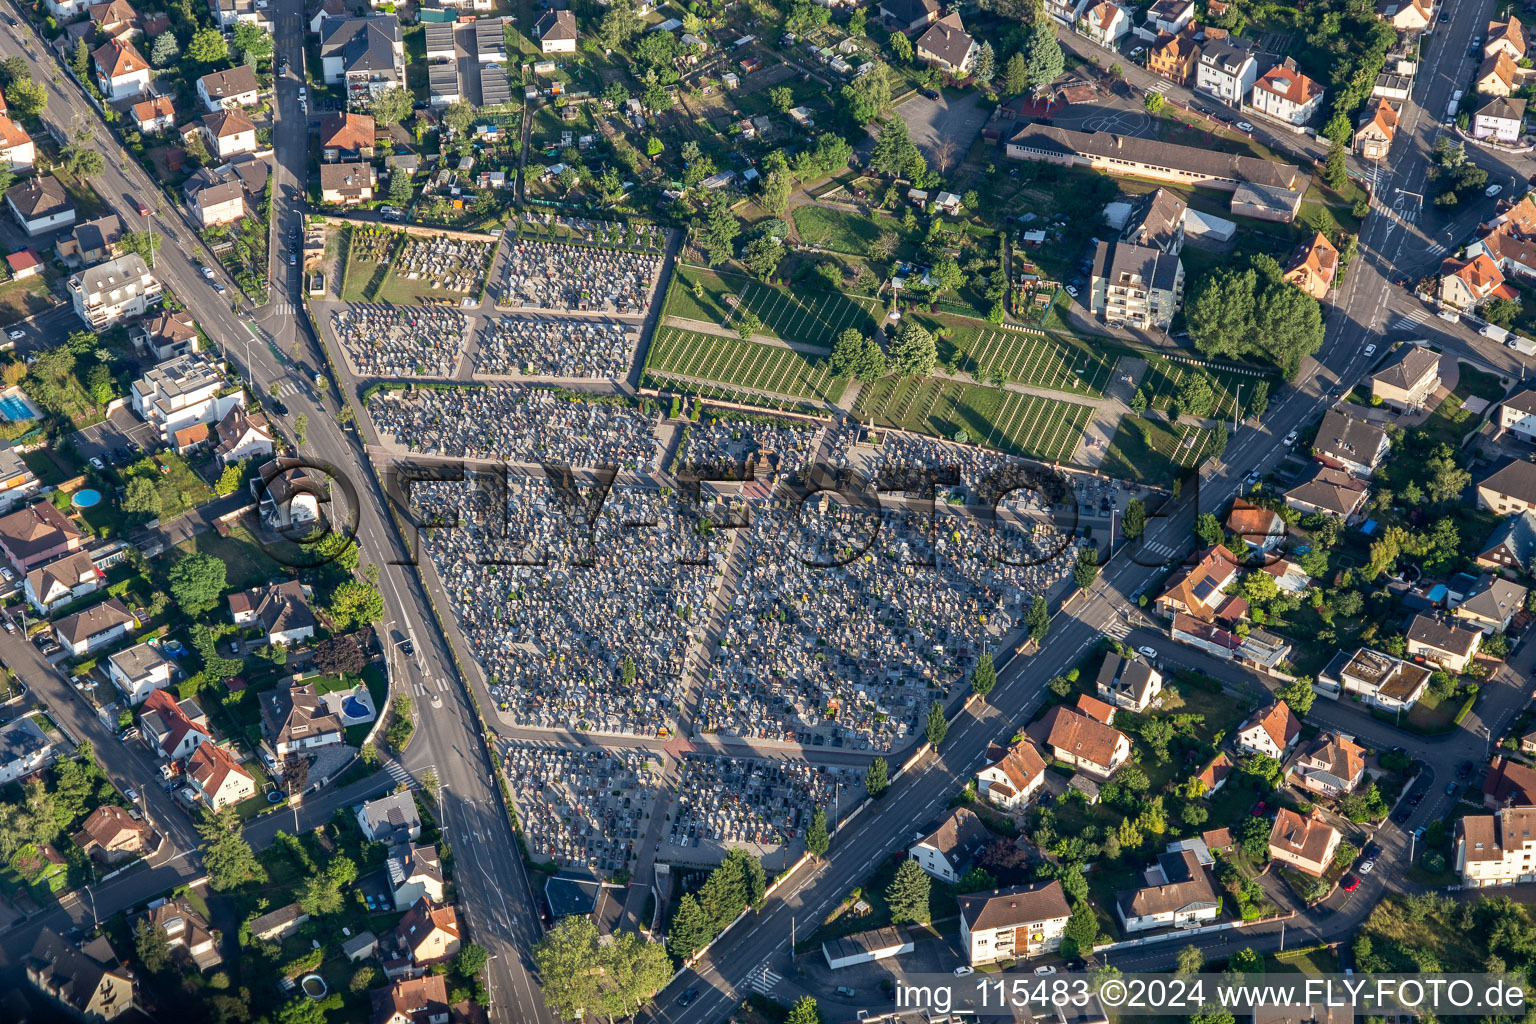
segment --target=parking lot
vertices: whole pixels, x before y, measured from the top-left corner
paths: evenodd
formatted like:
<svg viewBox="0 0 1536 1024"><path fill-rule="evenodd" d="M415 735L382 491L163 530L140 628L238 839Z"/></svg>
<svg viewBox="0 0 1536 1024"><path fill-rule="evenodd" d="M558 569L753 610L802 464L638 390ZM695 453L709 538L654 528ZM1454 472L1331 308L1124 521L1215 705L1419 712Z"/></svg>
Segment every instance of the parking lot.
<svg viewBox="0 0 1536 1024"><path fill-rule="evenodd" d="M133 459L115 453L120 447L130 456L135 454L134 444L144 451L149 451L159 446L159 439L149 424L136 418L126 407L113 410L106 421L79 430L71 437L81 458L86 459L98 458L109 464L125 464Z"/></svg>
<svg viewBox="0 0 1536 1024"><path fill-rule="evenodd" d="M945 165L953 166L971 147L989 117L989 111L983 108L981 93L972 89L955 98L940 91L939 99L930 99L919 93L897 107L897 113L906 121L911 139L931 166L946 171Z"/></svg>

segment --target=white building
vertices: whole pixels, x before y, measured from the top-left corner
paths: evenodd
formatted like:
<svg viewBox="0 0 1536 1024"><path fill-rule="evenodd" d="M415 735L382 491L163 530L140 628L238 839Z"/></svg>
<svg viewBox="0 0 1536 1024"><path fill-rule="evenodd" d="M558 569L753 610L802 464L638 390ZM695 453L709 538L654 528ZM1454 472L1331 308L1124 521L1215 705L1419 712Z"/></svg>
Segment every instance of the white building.
<svg viewBox="0 0 1536 1024"><path fill-rule="evenodd" d="M1006 749L993 745L988 752L988 764L977 773L978 792L991 803L1008 810L1015 810L1027 805L1044 784L1045 764L1034 744L1029 739L1021 739L1018 743Z"/></svg>
<svg viewBox="0 0 1536 1024"><path fill-rule="evenodd" d="M1235 744L1240 752L1262 754L1282 760L1297 740L1301 730L1300 722L1285 703L1276 701L1269 706L1258 710L1238 727Z"/></svg>
<svg viewBox="0 0 1536 1024"><path fill-rule="evenodd" d="M1303 125L1313 119L1322 107L1325 91L1322 86L1297 70L1292 58L1286 58L1282 64L1277 65L1255 81L1251 95L1251 105L1256 111L1288 124Z"/></svg>
<svg viewBox="0 0 1536 1024"><path fill-rule="evenodd" d="M907 858L918 863L928 875L952 884L958 881L988 842L991 836L980 819L974 812L962 807L952 811L934 831L911 846Z"/></svg>
<svg viewBox="0 0 1536 1024"><path fill-rule="evenodd" d="M1257 76L1257 62L1251 54L1234 46L1226 40L1206 40L1201 49L1196 68L1196 90L1207 93L1233 106L1239 106L1250 94Z"/></svg>
<svg viewBox="0 0 1536 1024"><path fill-rule="evenodd" d="M129 253L115 259L77 272L69 278L66 285L75 313L94 331L111 327L124 319L142 316L161 301L162 285L149 270L143 259L135 253Z"/></svg>
<svg viewBox="0 0 1536 1024"><path fill-rule="evenodd" d="M23 583L25 597L39 615L49 615L53 609L96 592L104 586L104 577L86 552L77 550L28 572Z"/></svg>
<svg viewBox="0 0 1536 1024"><path fill-rule="evenodd" d="M1477 888L1536 882L1536 807L1518 806L1501 809L1493 815L1469 815L1457 820L1455 832L1456 869L1461 875L1463 886Z"/></svg>
<svg viewBox="0 0 1536 1024"><path fill-rule="evenodd" d="M43 767L53 759L54 751L51 743L31 717L27 716L18 719L0 728L0 784L5 784L26 776Z"/></svg>
<svg viewBox="0 0 1536 1024"><path fill-rule="evenodd" d="M1222 903L1206 869L1192 850L1160 854L1155 865L1146 872L1147 885L1139 889L1117 892L1115 899L1115 908L1125 932L1130 933L1162 927L1191 927L1213 921L1219 917Z"/></svg>
<svg viewBox="0 0 1536 1024"><path fill-rule="evenodd" d="M196 86L198 95L208 112L251 106L259 100L259 90L253 67L242 64L230 69L214 72L199 78Z"/></svg>
<svg viewBox="0 0 1536 1024"><path fill-rule="evenodd" d="M175 662L166 656L157 645L146 642L112 654L108 659L108 671L110 679L131 705L145 700L151 692L169 687L176 672Z"/></svg>
<svg viewBox="0 0 1536 1024"><path fill-rule="evenodd" d="M974 967L1003 960L1021 960L1058 950L1071 911L1058 880L1045 883L959 896L961 939L970 965Z"/></svg>
<svg viewBox="0 0 1536 1024"><path fill-rule="evenodd" d="M224 377L207 358L200 354L189 354L159 364L132 385L131 404L133 411L151 424L163 442L173 443L177 432L196 424L219 422L233 407L245 405L244 392L237 388L229 388Z"/></svg>

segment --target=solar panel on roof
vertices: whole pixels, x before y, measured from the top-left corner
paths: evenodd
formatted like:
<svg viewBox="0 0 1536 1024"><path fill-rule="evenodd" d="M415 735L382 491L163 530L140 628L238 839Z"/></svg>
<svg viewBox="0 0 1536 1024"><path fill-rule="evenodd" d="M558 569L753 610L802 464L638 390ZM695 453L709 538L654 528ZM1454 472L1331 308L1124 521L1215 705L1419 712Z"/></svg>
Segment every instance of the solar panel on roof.
<svg viewBox="0 0 1536 1024"><path fill-rule="evenodd" d="M1200 581L1194 588L1194 593L1196 598L1202 601L1206 600L1216 589L1215 581L1209 578Z"/></svg>

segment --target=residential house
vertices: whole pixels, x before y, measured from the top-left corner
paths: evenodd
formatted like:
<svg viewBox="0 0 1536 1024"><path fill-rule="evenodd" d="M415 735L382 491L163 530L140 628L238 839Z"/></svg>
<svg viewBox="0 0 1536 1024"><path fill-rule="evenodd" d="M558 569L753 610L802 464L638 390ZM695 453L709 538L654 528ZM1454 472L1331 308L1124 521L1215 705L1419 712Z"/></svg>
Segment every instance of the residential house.
<svg viewBox="0 0 1536 1024"><path fill-rule="evenodd" d="M1536 882L1536 807L1522 806L1502 808L1492 815L1467 815L1457 820L1455 826L1455 868L1460 874L1463 887L1482 888Z"/></svg>
<svg viewBox="0 0 1536 1024"><path fill-rule="evenodd" d="M1109 777L1130 757L1131 745L1129 738L1112 727L1072 707L1058 706L1050 710L1042 721L1041 730L1054 758L1089 774L1103 778Z"/></svg>
<svg viewBox="0 0 1536 1024"><path fill-rule="evenodd" d="M160 903L149 910L143 918L151 928L158 928L163 931L173 955L188 957L199 971L206 971L222 963L223 958L218 948L219 936L185 897L176 897Z"/></svg>
<svg viewBox="0 0 1536 1024"><path fill-rule="evenodd" d="M109 214L97 219L77 224L69 235L56 243L55 250L60 259L72 265L90 265L115 258L122 253L121 242L125 230L121 219L115 214Z"/></svg>
<svg viewBox="0 0 1536 1024"><path fill-rule="evenodd" d="M163 292L161 282L151 273L144 260L136 253L128 253L112 260L78 271L70 276L65 284L75 313L93 330L105 330L128 318L142 316L162 300Z"/></svg>
<svg viewBox="0 0 1536 1024"><path fill-rule="evenodd" d="M1058 880L959 896L961 942L966 951L968 963L974 967L1006 960L1021 960L1056 951L1060 946L1065 927L1072 913Z"/></svg>
<svg viewBox="0 0 1536 1024"><path fill-rule="evenodd" d="M68 1011L72 1017L87 1020L112 1020L134 1008L134 979L103 934L79 948L50 928L44 927L23 962L26 977L35 988Z"/></svg>
<svg viewBox="0 0 1536 1024"><path fill-rule="evenodd" d="M375 156L376 130L375 119L368 114L340 112L327 115L321 120L319 142L323 159L326 163L369 161Z"/></svg>
<svg viewBox="0 0 1536 1024"><path fill-rule="evenodd" d="M108 101L116 101L139 96L148 91L151 77L150 66L130 40L113 38L95 50L92 55L96 71L97 85Z"/></svg>
<svg viewBox="0 0 1536 1024"><path fill-rule="evenodd" d="M256 126L242 110L234 108L203 115L200 124L208 152L222 161L240 154L254 152L258 149Z"/></svg>
<svg viewBox="0 0 1536 1024"><path fill-rule="evenodd" d="M459 951L461 939L459 921L454 907L450 905L438 905L424 898L415 903L395 927L396 945L407 953L415 967L420 969L448 960Z"/></svg>
<svg viewBox="0 0 1536 1024"><path fill-rule="evenodd" d="M166 656L157 644L146 642L112 654L107 658L108 676L130 705L144 702L151 692L161 691L169 687L176 677L177 669L175 661Z"/></svg>
<svg viewBox="0 0 1536 1024"><path fill-rule="evenodd" d="M395 847L388 858L387 865L394 905L397 910L405 910L424 897L434 903L441 903L444 897L444 877L437 846L410 844Z"/></svg>
<svg viewBox="0 0 1536 1024"><path fill-rule="evenodd" d="M1501 97L1508 97L1520 87L1522 76L1518 65L1502 51L1483 60L1475 75L1474 87L1477 94Z"/></svg>
<svg viewBox="0 0 1536 1024"><path fill-rule="evenodd" d="M23 589L28 601L40 615L46 616L58 607L96 592L105 586L105 578L84 551L77 550L28 572L24 580Z"/></svg>
<svg viewBox="0 0 1536 1024"><path fill-rule="evenodd" d="M1326 822L1318 812L1305 817L1283 806L1278 810L1269 841L1269 852L1271 858L1306 874L1319 877L1326 873L1341 839L1340 833Z"/></svg>
<svg viewBox="0 0 1536 1024"><path fill-rule="evenodd" d="M37 236L74 223L76 219L76 209L62 185L53 176L37 175L7 190L5 194L6 202L13 216L29 236Z"/></svg>
<svg viewBox="0 0 1536 1024"><path fill-rule="evenodd" d="M371 1007L370 1024L447 1024L454 1016L449 1004L445 978L441 975L425 975L418 977L395 978L383 987L370 991Z"/></svg>
<svg viewBox="0 0 1536 1024"><path fill-rule="evenodd" d="M1337 409L1329 409L1320 426L1313 445L1314 454L1324 465L1343 470L1357 477L1368 478L1385 457L1390 447L1390 440L1385 430L1364 420L1356 419Z"/></svg>
<svg viewBox="0 0 1536 1024"><path fill-rule="evenodd" d="M1526 57L1527 53L1522 23L1512 15L1507 21L1492 21L1488 22L1487 39L1483 47L1484 56L1493 56L1501 52L1517 64Z"/></svg>
<svg viewBox="0 0 1536 1024"><path fill-rule="evenodd" d="M346 110L365 109L377 95L392 88L405 87L405 54L400 23L394 14L359 18L326 20L322 25L320 52L324 82L345 85Z"/></svg>
<svg viewBox="0 0 1536 1024"><path fill-rule="evenodd" d="M1456 673L1464 672L1476 655L1484 635L1480 629L1463 628L1422 614L1414 614L1406 633L1407 655Z"/></svg>
<svg viewBox="0 0 1536 1024"><path fill-rule="evenodd" d="M6 258L6 263L10 273L12 281L19 281L41 275L43 266L42 259L34 249L27 247L10 254Z"/></svg>
<svg viewBox="0 0 1536 1024"><path fill-rule="evenodd" d="M1529 443L1536 443L1536 390L1527 389L1519 392L1503 400L1497 409L1497 425L1501 431L1508 431L1520 440Z"/></svg>
<svg viewBox="0 0 1536 1024"><path fill-rule="evenodd" d="M1305 592L1312 583L1312 579L1296 562L1284 557L1277 557L1269 561L1259 569L1274 578L1277 588L1283 593L1299 595Z"/></svg>
<svg viewBox="0 0 1536 1024"><path fill-rule="evenodd" d="M1385 160L1389 154L1400 121L1399 108L1384 97L1376 100L1368 109L1366 118L1357 129L1353 139L1353 148L1360 157L1370 160Z"/></svg>
<svg viewBox="0 0 1536 1024"><path fill-rule="evenodd" d="M1177 194L1168 189L1160 187L1135 201L1120 236L1122 241L1136 246L1154 249L1176 257L1182 250L1185 239L1184 221L1187 205Z"/></svg>
<svg viewBox="0 0 1536 1024"><path fill-rule="evenodd" d="M1195 15L1195 5L1193 0L1156 0L1145 12L1144 25L1153 32L1177 35L1183 32L1193 22Z"/></svg>
<svg viewBox="0 0 1536 1024"><path fill-rule="evenodd" d="M137 128L143 134L153 134L174 128L176 124L176 113L172 99L168 96L156 96L132 105L131 112Z"/></svg>
<svg viewBox="0 0 1536 1024"><path fill-rule="evenodd" d="M1366 482L1338 469L1319 465L1309 478L1284 493L1284 498L1288 506L1303 513L1322 512L1347 521L1354 517L1364 504L1369 494Z"/></svg>
<svg viewBox="0 0 1536 1024"><path fill-rule="evenodd" d="M979 46L972 36L965 31L958 12L952 12L937 20L915 43L916 58L938 67L953 76L960 77L967 75Z"/></svg>
<svg viewBox="0 0 1536 1024"><path fill-rule="evenodd" d="M322 505L330 502L324 479L285 458L277 458L259 467L258 478L251 482L251 490L258 504L259 518L268 528L286 531L297 531L309 524L320 522Z"/></svg>
<svg viewBox="0 0 1536 1024"><path fill-rule="evenodd" d="M1275 66L1254 81L1251 96L1251 109L1289 125L1302 126L1312 120L1322 107L1325 91L1321 85L1297 70L1294 60L1287 56L1281 63Z"/></svg>
<svg viewBox="0 0 1536 1024"><path fill-rule="evenodd" d="M0 727L0 785L20 779L40 769L53 760L54 750L53 745L29 714Z"/></svg>
<svg viewBox="0 0 1536 1024"><path fill-rule="evenodd" d="M197 328L190 314L178 310L159 314L132 326L128 335L135 345L158 362L164 362L185 355L190 355L199 351L200 339Z"/></svg>
<svg viewBox="0 0 1536 1024"><path fill-rule="evenodd" d="M319 698L313 685L298 684L290 680L289 684L261 694L259 706L262 719L262 732L272 751L274 763L279 764L292 754L299 754L321 747L341 744L344 739L344 729L341 718Z"/></svg>
<svg viewBox="0 0 1536 1024"><path fill-rule="evenodd" d="M1373 399L1379 399L1382 405L1401 413L1414 412L1422 409L1440 385L1440 353L1422 346L1409 344L1401 347L1391 362L1371 376L1371 394Z"/></svg>
<svg viewBox="0 0 1536 1024"><path fill-rule="evenodd" d="M1166 617L1183 612L1205 622L1222 621L1236 623L1246 614L1246 602L1222 592L1238 577L1237 557L1222 544L1200 554L1194 565L1180 570L1168 579L1164 590L1153 602L1155 608Z"/></svg>
<svg viewBox="0 0 1536 1024"><path fill-rule="evenodd" d="M31 497L40 490L41 484L37 477L13 447L0 447L0 511L8 510L19 502Z"/></svg>
<svg viewBox="0 0 1536 1024"><path fill-rule="evenodd" d="M1527 594L1527 588L1499 576L1485 575L1478 579L1477 584L1465 598L1452 609L1452 614L1487 635L1505 632L1514 616L1523 610Z"/></svg>
<svg viewBox="0 0 1536 1024"><path fill-rule="evenodd" d="M256 105L260 94L253 66L241 64L232 68L207 74L198 79L196 87L197 93L208 112L212 113Z"/></svg>
<svg viewBox="0 0 1536 1024"><path fill-rule="evenodd" d="M1488 537L1476 559L1476 564L1480 567L1495 570L1512 570L1518 573L1527 571L1536 557L1536 511L1526 510L1514 516L1503 519Z"/></svg>
<svg viewBox="0 0 1536 1024"><path fill-rule="evenodd" d="M7 115L0 113L0 164L13 171L23 171L31 169L35 163L35 146L29 134L18 124Z"/></svg>
<svg viewBox="0 0 1536 1024"><path fill-rule="evenodd" d="M1177 34L1160 35L1148 48L1146 69L1178 85L1189 86L1195 78L1199 55L1199 47L1191 35L1181 33Z"/></svg>
<svg viewBox="0 0 1536 1024"><path fill-rule="evenodd" d="M172 444L177 432L195 424L206 424L219 421L234 407L244 405L245 397L241 390L229 387L224 377L209 359L200 354L187 354L157 365L132 385L130 399L132 410L152 426L160 440Z"/></svg>
<svg viewBox="0 0 1536 1024"><path fill-rule="evenodd" d="M977 773L978 792L991 803L1006 810L1017 810L1029 804L1044 783L1045 764L1038 750L1029 739L1021 739L1018 743L1006 748L994 744L990 745L987 754L987 765Z"/></svg>
<svg viewBox="0 0 1536 1024"><path fill-rule="evenodd" d="M264 630L267 644L287 645L312 637L315 631L316 621L310 607L308 595L299 581L290 579L280 583L270 583L230 595L228 601L234 625L249 629L258 625Z"/></svg>
<svg viewBox="0 0 1536 1024"><path fill-rule="evenodd" d="M87 10L89 3L85 0L45 0L47 8L57 21L61 23L72 21Z"/></svg>
<svg viewBox="0 0 1536 1024"><path fill-rule="evenodd" d="M271 456L274 452L274 439L267 421L260 412L254 412L242 406L234 406L216 426L217 443L214 449L215 457L223 467L254 457Z"/></svg>
<svg viewBox="0 0 1536 1024"><path fill-rule="evenodd" d="M320 0L320 2L309 4L305 15L308 19L307 30L316 35L323 35L325 21L337 21L346 19L351 12L348 0Z"/></svg>
<svg viewBox="0 0 1536 1024"><path fill-rule="evenodd" d="M138 627L139 621L115 596L105 602L59 620L53 624L54 633L63 647L74 657L82 657L106 646L127 635L129 630Z"/></svg>
<svg viewBox="0 0 1536 1024"><path fill-rule="evenodd" d="M1365 703L1393 712L1410 709L1421 698L1427 686L1432 670L1407 662L1388 654L1362 647L1344 661L1335 680L1341 690L1361 695ZM1331 681L1320 677L1320 681L1329 686Z"/></svg>
<svg viewBox="0 0 1536 1024"><path fill-rule="evenodd" d="M1126 934L1164 927L1190 928L1216 920L1220 915L1222 901L1205 867L1200 862L1195 852L1187 850L1159 855L1155 865L1146 872L1148 884L1142 888L1117 892L1115 896L1115 909Z"/></svg>
<svg viewBox="0 0 1536 1024"><path fill-rule="evenodd" d="M198 745L186 761L186 775L196 794L209 809L216 812L227 806L232 806L257 795L256 781L235 759L227 750L210 742ZM259 938L256 922L252 922L252 935Z"/></svg>
<svg viewBox="0 0 1536 1024"><path fill-rule="evenodd" d="M1492 760L1489 771L1483 782L1483 801L1486 808L1497 809L1514 806L1528 806L1536 804L1536 770L1525 764L1496 755Z"/></svg>
<svg viewBox="0 0 1536 1024"><path fill-rule="evenodd" d="M1476 484L1478 507L1501 515L1510 515L1536 509L1536 465L1526 460L1515 460L1495 471ZM1522 405L1527 403L1523 396L1516 396Z"/></svg>
<svg viewBox="0 0 1536 1024"><path fill-rule="evenodd" d="M952 810L932 833L912 844L908 852L908 859L916 862L928 875L950 884L958 882L989 842L991 834L976 814L963 807Z"/></svg>
<svg viewBox="0 0 1536 1024"><path fill-rule="evenodd" d="M1183 299L1185 278L1183 266L1178 256L1167 254L1157 249L1121 242L1100 241L1097 247L1090 279L1090 310L1112 326L1127 325L1143 329L1169 326Z"/></svg>
<svg viewBox="0 0 1536 1024"><path fill-rule="evenodd" d="M1108 48L1115 48L1119 40L1130 32L1132 27L1132 17L1126 10L1110 0L1097 0L1088 4L1078 15L1077 30L1092 41Z"/></svg>
<svg viewBox="0 0 1536 1024"><path fill-rule="evenodd" d="M1145 657L1130 659L1111 653L1106 657L1096 680L1096 690L1100 697L1116 707L1138 713L1144 712L1160 694L1163 686L1163 678Z"/></svg>
<svg viewBox="0 0 1536 1024"><path fill-rule="evenodd" d="M1354 791L1364 778L1364 759L1367 751L1348 737L1335 732L1324 732L1298 749L1286 768L1286 777L1294 784L1313 793L1335 799Z"/></svg>
<svg viewBox="0 0 1536 1024"><path fill-rule="evenodd" d="M1286 538L1287 532L1283 519L1274 511L1253 504L1245 499L1239 498L1234 501L1232 509L1225 522L1226 530L1242 540L1249 554L1266 554L1278 548Z"/></svg>
<svg viewBox="0 0 1536 1024"><path fill-rule="evenodd" d="M372 163L329 163L321 165L321 202L340 205L357 205L372 201L376 183L376 173Z"/></svg>
<svg viewBox="0 0 1536 1024"><path fill-rule="evenodd" d="M206 229L223 224L238 223L247 216L243 188L239 180L228 180L199 189L194 193L189 204L190 211L201 228Z"/></svg>
<svg viewBox="0 0 1536 1024"><path fill-rule="evenodd" d="M1286 638L1262 629L1249 629L1245 635L1239 635L1231 630L1199 619L1181 612L1174 615L1169 634L1176 642L1197 647L1219 658L1230 660L1272 673L1289 658L1292 646Z"/></svg>
<svg viewBox="0 0 1536 1024"><path fill-rule="evenodd" d="M1033 122L1022 126L1008 141L1005 152L1010 159L1043 161L1064 166L1085 166L1111 174L1208 187L1236 193L1257 188L1272 188L1291 192L1306 184L1298 168L1293 165L1106 132L1079 132Z"/></svg>
<svg viewBox="0 0 1536 1024"><path fill-rule="evenodd" d="M49 502L39 502L0 518L0 552L17 568L24 572L76 550L82 546L84 536L74 523Z"/></svg>
<svg viewBox="0 0 1536 1024"><path fill-rule="evenodd" d="M936 21L939 15L940 6L937 0L882 0L878 7L879 15L893 25L900 31L911 32Z"/></svg>
<svg viewBox="0 0 1536 1024"><path fill-rule="evenodd" d="M1476 138L1484 140L1491 139L1499 143L1513 144L1519 141L1524 132L1524 117L1527 100L1518 98L1496 97L1473 114L1473 133Z"/></svg>
<svg viewBox="0 0 1536 1024"><path fill-rule="evenodd" d="M1251 53L1234 45L1229 39L1208 39L1200 49L1196 67L1195 91L1209 94L1233 106L1240 106L1250 95L1257 77L1257 62Z"/></svg>
<svg viewBox="0 0 1536 1024"><path fill-rule="evenodd" d="M1274 701L1266 707L1257 710L1238 727L1235 737L1236 750L1245 753L1263 754L1283 761L1287 753L1296 742L1301 732L1301 722L1284 702Z"/></svg>
<svg viewBox="0 0 1536 1024"><path fill-rule="evenodd" d="M254 919L249 923L249 932L252 939L261 941L280 942L296 933L298 929L310 919L308 914L295 902L276 909Z"/></svg>
<svg viewBox="0 0 1536 1024"><path fill-rule="evenodd" d="M414 798L408 791L362 803L357 812L357 819L362 832L369 840L390 844L404 844L414 842L420 838L421 822Z"/></svg>
<svg viewBox="0 0 1536 1024"><path fill-rule="evenodd" d="M575 14L566 8L559 10L546 10L535 22L532 29L532 37L539 41L541 52L546 54L559 53L571 54L576 52L579 35Z"/></svg>
<svg viewBox="0 0 1536 1024"><path fill-rule="evenodd" d="M89 814L73 837L75 844L88 856L107 865L117 864L148 851L152 830L146 822L118 805L102 804Z"/></svg>
<svg viewBox="0 0 1536 1024"><path fill-rule="evenodd" d="M1209 797L1221 789L1229 778L1234 767L1232 760L1225 752L1218 751L1214 756L1201 770L1196 777L1202 785L1201 797Z"/></svg>
<svg viewBox="0 0 1536 1024"><path fill-rule="evenodd" d="M1283 273L1285 280L1318 300L1326 299L1332 286L1339 267L1339 251L1323 234L1317 233L1311 239L1302 243L1293 254Z"/></svg>
<svg viewBox="0 0 1536 1024"><path fill-rule="evenodd" d="M193 697L179 701L166 689L151 689L146 696L139 717L140 727L146 744L165 761L177 761L187 757L200 745L210 741L207 719Z"/></svg>

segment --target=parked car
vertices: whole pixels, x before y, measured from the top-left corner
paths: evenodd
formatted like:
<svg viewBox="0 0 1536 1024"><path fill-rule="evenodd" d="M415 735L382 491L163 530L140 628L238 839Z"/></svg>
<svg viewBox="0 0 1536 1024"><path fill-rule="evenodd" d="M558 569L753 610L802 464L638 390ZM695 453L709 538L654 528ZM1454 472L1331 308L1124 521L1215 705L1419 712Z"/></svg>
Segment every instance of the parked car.
<svg viewBox="0 0 1536 1024"><path fill-rule="evenodd" d="M1446 784L1445 791L1445 795L1455 797L1458 793L1460 788L1458 783L1454 782Z"/></svg>
<svg viewBox="0 0 1536 1024"><path fill-rule="evenodd" d="M1360 862L1356 867L1357 872L1361 874L1368 874L1372 872L1376 861L1367 859Z"/></svg>
<svg viewBox="0 0 1536 1024"><path fill-rule="evenodd" d="M677 1000L678 1007L685 1007L689 1005L696 999L699 991L695 988L690 988L683 993Z"/></svg>
<svg viewBox="0 0 1536 1024"><path fill-rule="evenodd" d="M25 332L19 329L10 329L7 333L8 338L13 341L25 338Z"/></svg>
<svg viewBox="0 0 1536 1024"><path fill-rule="evenodd" d="M1149 646L1142 646L1137 649L1138 653L1150 659L1154 659L1158 657L1158 652L1153 648Z"/></svg>
<svg viewBox="0 0 1536 1024"><path fill-rule="evenodd" d="M1078 295L1078 289L1072 285L1066 285L1065 290L1070 297L1076 298Z"/></svg>
<svg viewBox="0 0 1536 1024"><path fill-rule="evenodd" d="M1293 445L1297 442L1298 438L1297 432L1293 430L1287 434L1283 440L1283 443L1287 445Z"/></svg>
<svg viewBox="0 0 1536 1024"><path fill-rule="evenodd" d="M1246 121L1240 121L1236 123L1235 127L1240 130L1247 133L1252 133L1254 130L1254 126Z"/></svg>
<svg viewBox="0 0 1536 1024"><path fill-rule="evenodd" d="M1488 186L1485 190L1485 196L1492 197L1499 195L1503 190L1503 184L1495 183Z"/></svg>
<svg viewBox="0 0 1536 1024"><path fill-rule="evenodd" d="M953 974L958 977L968 976L974 973L974 969L969 966L963 965L954 969Z"/></svg>
<svg viewBox="0 0 1536 1024"><path fill-rule="evenodd" d="M89 460L90 464L95 468L99 470L105 470L105 465L101 459L93 456Z"/></svg>
<svg viewBox="0 0 1536 1024"><path fill-rule="evenodd" d="M200 271L205 280L212 281L216 278L214 272L210 267L203 266Z"/></svg>
<svg viewBox="0 0 1536 1024"><path fill-rule="evenodd" d="M1360 879L1352 874L1344 878L1341 883L1341 888L1347 893L1353 893L1359 887Z"/></svg>
<svg viewBox="0 0 1536 1024"><path fill-rule="evenodd" d="M1038 976L1047 976L1057 974L1057 969L1053 966L1042 966L1035 968L1034 973Z"/></svg>

